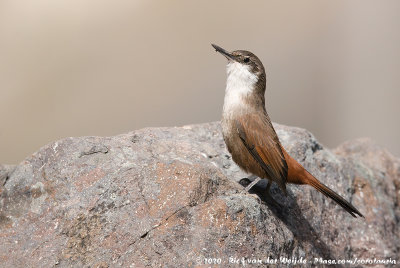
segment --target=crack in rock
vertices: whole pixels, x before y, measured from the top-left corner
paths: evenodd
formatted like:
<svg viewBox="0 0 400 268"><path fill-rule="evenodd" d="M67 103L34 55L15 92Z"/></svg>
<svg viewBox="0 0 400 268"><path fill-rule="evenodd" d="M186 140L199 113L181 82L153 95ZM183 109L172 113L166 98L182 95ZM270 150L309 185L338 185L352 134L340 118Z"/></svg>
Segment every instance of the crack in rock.
<svg viewBox="0 0 400 268"><path fill-rule="evenodd" d="M108 147L104 145L98 145L100 144L92 146L89 150L88 150L81 152L80 156L78 157L80 158L84 156L90 155L98 153L102 153L105 154L109 152L109 151Z"/></svg>

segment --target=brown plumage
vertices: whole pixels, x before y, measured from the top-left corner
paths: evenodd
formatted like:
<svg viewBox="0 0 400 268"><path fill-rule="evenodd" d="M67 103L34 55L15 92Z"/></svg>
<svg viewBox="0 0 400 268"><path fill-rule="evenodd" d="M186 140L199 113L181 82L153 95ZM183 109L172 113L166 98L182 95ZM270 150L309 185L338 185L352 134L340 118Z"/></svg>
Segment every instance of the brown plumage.
<svg viewBox="0 0 400 268"><path fill-rule="evenodd" d="M224 140L233 159L244 171L277 183L286 194L286 183L310 185L326 196L334 200L354 217L363 215L352 205L332 190L320 182L287 153L281 144L265 108L265 89L266 83L264 67L259 59L250 52L241 50L229 52L213 44L214 48L228 59L228 76L224 104L222 122L222 129Z"/></svg>

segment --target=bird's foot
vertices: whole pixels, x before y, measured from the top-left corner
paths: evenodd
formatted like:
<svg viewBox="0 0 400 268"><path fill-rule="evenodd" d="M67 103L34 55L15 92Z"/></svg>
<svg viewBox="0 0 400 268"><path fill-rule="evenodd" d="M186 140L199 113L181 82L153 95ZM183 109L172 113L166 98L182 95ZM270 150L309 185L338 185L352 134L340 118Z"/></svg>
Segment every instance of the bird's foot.
<svg viewBox="0 0 400 268"><path fill-rule="evenodd" d="M249 192L253 187L254 186L262 179L258 177L248 185L243 191Z"/></svg>
<svg viewBox="0 0 400 268"><path fill-rule="evenodd" d="M242 186L247 186L239 193L242 194L251 196L255 198L259 201L260 205L262 202L262 201L258 194L252 193L250 193L250 191L254 185L255 186L261 179L257 177L252 181L252 183L250 179L246 178L241 179L239 182Z"/></svg>
<svg viewBox="0 0 400 268"><path fill-rule="evenodd" d="M268 203L274 206L275 207L281 208L281 205L272 197L270 193L271 181L268 181L266 188L258 186L254 187L261 179L257 177L252 181L248 178L244 178L239 181L239 184L246 188L244 189L239 193L241 194L250 195L255 197L259 200L260 204L263 201Z"/></svg>

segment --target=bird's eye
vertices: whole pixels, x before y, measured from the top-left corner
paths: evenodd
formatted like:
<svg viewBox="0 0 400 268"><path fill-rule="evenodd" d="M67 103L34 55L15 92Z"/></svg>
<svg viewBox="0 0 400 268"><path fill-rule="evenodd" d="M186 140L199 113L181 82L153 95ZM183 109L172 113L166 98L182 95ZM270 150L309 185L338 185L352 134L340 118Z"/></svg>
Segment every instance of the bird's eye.
<svg viewBox="0 0 400 268"><path fill-rule="evenodd" d="M247 63L250 61L249 57L245 57L247 58L244 58L244 62Z"/></svg>

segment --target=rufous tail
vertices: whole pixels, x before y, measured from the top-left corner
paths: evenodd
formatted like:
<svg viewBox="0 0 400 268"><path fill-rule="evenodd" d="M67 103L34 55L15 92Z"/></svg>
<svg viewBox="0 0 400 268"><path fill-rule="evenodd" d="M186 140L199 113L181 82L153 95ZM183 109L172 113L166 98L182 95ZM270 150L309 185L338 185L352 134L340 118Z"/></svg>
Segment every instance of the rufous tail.
<svg viewBox="0 0 400 268"><path fill-rule="evenodd" d="M333 200L337 203L354 217L357 217L357 215L364 217L356 208L343 198L335 192L315 178L315 177L302 167L298 162L288 155L286 151L284 151L285 158L287 162L288 166L288 171L287 182L297 184L307 184L313 187L320 192Z"/></svg>
<svg viewBox="0 0 400 268"><path fill-rule="evenodd" d="M325 185L323 184L305 170L306 173L308 173L310 178L308 179L307 184L313 187L320 192L326 196L331 198L354 217L357 217L356 214L362 217L364 217L355 207L335 192Z"/></svg>

